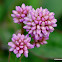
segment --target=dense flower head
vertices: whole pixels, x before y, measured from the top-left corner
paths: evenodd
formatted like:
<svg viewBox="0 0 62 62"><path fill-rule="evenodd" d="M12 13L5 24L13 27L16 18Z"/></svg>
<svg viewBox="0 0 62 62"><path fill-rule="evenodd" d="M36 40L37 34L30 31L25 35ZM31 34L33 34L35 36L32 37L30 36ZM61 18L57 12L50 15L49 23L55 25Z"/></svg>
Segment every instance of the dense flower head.
<svg viewBox="0 0 62 62"><path fill-rule="evenodd" d="M8 42L8 44L11 48L10 47L9 51L13 51L16 55L17 58L21 56L22 52L26 58L27 56L28 58L28 49L34 48L35 47L31 44L30 43L31 39L28 35L24 36L22 33L22 36L19 32L16 36L16 34L14 34L13 33L12 42Z"/></svg>
<svg viewBox="0 0 62 62"><path fill-rule="evenodd" d="M22 27L27 30L26 31L28 31L28 34L31 34L32 36L34 36L35 42L38 42L40 39L43 42L41 39L46 38L47 37L48 39L50 32L53 32L54 31L54 27L56 27L57 25L56 22L58 21L55 19L54 14L53 12L49 12L48 9L42 9L42 7L38 8L35 11L34 9L31 10L30 13L27 15L27 17L24 18L25 19L25 21L23 21L25 25L26 24L26 26ZM47 43L46 41L45 43ZM45 39L44 40L45 41ZM42 43L41 44L42 44ZM43 44L44 44L44 43Z"/></svg>
<svg viewBox="0 0 62 62"><path fill-rule="evenodd" d="M47 37L44 37L40 38L38 39L40 40L34 41L33 45L37 47L40 47L40 43L42 45L47 44L47 41L46 40L50 39Z"/></svg>
<svg viewBox="0 0 62 62"><path fill-rule="evenodd" d="M45 41L49 39L49 36L43 37L45 36L39 37L38 41L35 37L35 35L31 34L31 36L34 40L34 41L33 45L37 47L40 47L40 43L42 45L47 44L47 41Z"/></svg>
<svg viewBox="0 0 62 62"><path fill-rule="evenodd" d="M16 6L16 10L11 11L14 13L10 15L13 17L14 23L18 23L19 24L24 21L24 17L26 17L29 12L32 8L32 6L25 6L25 4L22 4L20 8L20 6Z"/></svg>

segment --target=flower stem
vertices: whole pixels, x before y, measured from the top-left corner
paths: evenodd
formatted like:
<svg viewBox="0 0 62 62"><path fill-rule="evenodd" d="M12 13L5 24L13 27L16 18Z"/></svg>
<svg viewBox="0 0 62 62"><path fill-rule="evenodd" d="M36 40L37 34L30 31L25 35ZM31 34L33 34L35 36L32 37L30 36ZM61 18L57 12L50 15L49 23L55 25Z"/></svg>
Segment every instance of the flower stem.
<svg viewBox="0 0 62 62"><path fill-rule="evenodd" d="M21 23L21 34L24 34L24 27L23 29L24 23ZM20 62L21 62L22 55L20 58Z"/></svg>
<svg viewBox="0 0 62 62"><path fill-rule="evenodd" d="M9 50L8 62L10 62L10 54L11 54Z"/></svg>
<svg viewBox="0 0 62 62"><path fill-rule="evenodd" d="M21 62L21 56L20 58L20 62Z"/></svg>
<svg viewBox="0 0 62 62"><path fill-rule="evenodd" d="M21 62L21 59L24 55L22 53L22 56L20 58L20 62Z"/></svg>
<svg viewBox="0 0 62 62"><path fill-rule="evenodd" d="M23 29L24 23L21 23L21 34L24 34L24 27Z"/></svg>

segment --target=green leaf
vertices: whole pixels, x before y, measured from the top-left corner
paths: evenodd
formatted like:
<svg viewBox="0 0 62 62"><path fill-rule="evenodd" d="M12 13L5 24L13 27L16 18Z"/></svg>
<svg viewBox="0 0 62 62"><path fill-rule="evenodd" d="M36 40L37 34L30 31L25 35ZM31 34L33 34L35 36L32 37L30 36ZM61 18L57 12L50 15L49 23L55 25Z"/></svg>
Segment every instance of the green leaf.
<svg viewBox="0 0 62 62"><path fill-rule="evenodd" d="M0 62L8 62L8 51L6 50L2 50L0 47ZM1 44L0 46L1 48ZM3 47L3 49L4 49L4 48Z"/></svg>
<svg viewBox="0 0 62 62"><path fill-rule="evenodd" d="M30 51L28 55L29 55L26 59L26 57L22 55L21 58L21 62L39 62L37 61L42 62L46 61L45 60L34 55L33 55ZM15 54L12 52L11 51L10 58L10 62L20 62L20 58L17 58Z"/></svg>
<svg viewBox="0 0 62 62"><path fill-rule="evenodd" d="M55 15L56 19L58 16L59 18L59 16L62 12L62 0L42 0L42 7L45 8L50 9L48 10L55 13Z"/></svg>
<svg viewBox="0 0 62 62"><path fill-rule="evenodd" d="M42 4L42 0L30 0L26 1L29 2L27 4L32 6L32 7L36 9L37 8L39 8Z"/></svg>
<svg viewBox="0 0 62 62"><path fill-rule="evenodd" d="M12 52L10 52L10 62L20 62L19 59L20 58L17 58L15 54Z"/></svg>
<svg viewBox="0 0 62 62"><path fill-rule="evenodd" d="M5 16L5 10L4 5L0 5L0 23L4 21L3 20Z"/></svg>

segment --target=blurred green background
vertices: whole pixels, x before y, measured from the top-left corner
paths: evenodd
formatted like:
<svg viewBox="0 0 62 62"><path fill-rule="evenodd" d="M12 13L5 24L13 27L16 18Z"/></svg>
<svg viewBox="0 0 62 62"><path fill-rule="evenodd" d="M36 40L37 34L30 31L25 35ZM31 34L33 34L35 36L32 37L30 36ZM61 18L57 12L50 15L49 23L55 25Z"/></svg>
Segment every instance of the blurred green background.
<svg viewBox="0 0 62 62"><path fill-rule="evenodd" d="M49 39L48 41L47 39L48 43L49 44L43 45L42 44L40 48L36 48L36 47L33 49L29 50L29 56L30 57L26 58L23 56L21 60L21 62L54 62L54 60L52 59L57 58L62 58L62 0L0 0L0 62L8 62L8 57L9 53L8 49L8 45L7 45L9 41L11 41L12 34L21 29L21 25L17 24L14 23L12 19L13 19L11 16L12 10L16 9L15 8L15 6L21 6L23 2L24 3L27 5L31 5L33 8L37 9L36 8L43 6L41 7L46 8L50 11L55 13L55 17L57 20L57 27L56 27L54 32L50 34ZM18 60L15 55L15 53L14 55L12 51L10 57L10 62L20 62L18 57Z"/></svg>

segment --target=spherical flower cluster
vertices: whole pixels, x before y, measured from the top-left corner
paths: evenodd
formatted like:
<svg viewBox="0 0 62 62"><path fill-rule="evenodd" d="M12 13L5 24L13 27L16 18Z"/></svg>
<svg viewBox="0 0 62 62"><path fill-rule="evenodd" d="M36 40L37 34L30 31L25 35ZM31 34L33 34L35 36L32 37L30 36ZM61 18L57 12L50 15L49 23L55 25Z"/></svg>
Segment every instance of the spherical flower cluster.
<svg viewBox="0 0 62 62"><path fill-rule="evenodd" d="M28 58L28 49L34 48L35 47L31 44L30 43L31 38L27 35L25 36L20 34L20 33L16 34L18 35L14 34L13 33L12 42L8 42L8 45L12 47L8 50L11 51L13 51L16 55L17 58L21 56L22 52L26 58L27 56Z"/></svg>
<svg viewBox="0 0 62 62"><path fill-rule="evenodd" d="M40 47L40 43L41 44L44 45L42 44L47 44L47 41L45 41L49 39L49 37L40 37L39 40L35 41L34 41L33 45L37 47Z"/></svg>
<svg viewBox="0 0 62 62"><path fill-rule="evenodd" d="M42 9L42 7L38 8L36 10L32 9L28 15L26 16L28 17L23 18L26 20L22 22L25 22L23 23L27 25L22 28L26 29L27 32L28 30L28 34L31 34L33 38L34 38L36 43L44 44L48 43L44 40L47 40L44 38L47 38L48 40L50 32L53 32L54 30L54 28L52 28L57 26L56 22L58 21L54 18L54 13L53 12L49 12L48 9ZM42 39L43 39L43 40L42 41Z"/></svg>
<svg viewBox="0 0 62 62"><path fill-rule="evenodd" d="M29 12L32 8L32 6L25 6L25 4L22 4L21 8L20 6L16 6L16 10L11 11L14 13L10 15L13 17L14 23L18 23L19 24L24 21L24 17L26 17Z"/></svg>

